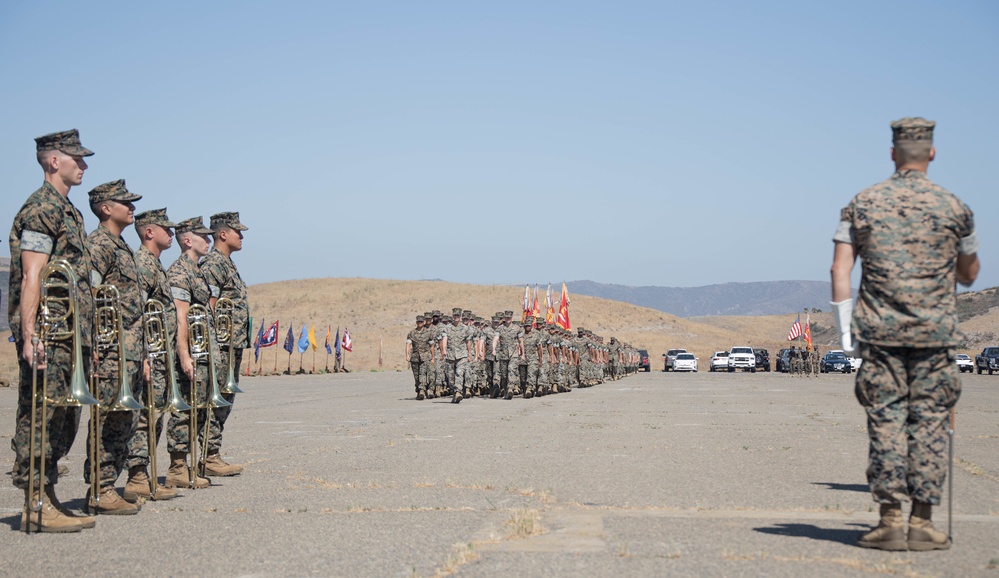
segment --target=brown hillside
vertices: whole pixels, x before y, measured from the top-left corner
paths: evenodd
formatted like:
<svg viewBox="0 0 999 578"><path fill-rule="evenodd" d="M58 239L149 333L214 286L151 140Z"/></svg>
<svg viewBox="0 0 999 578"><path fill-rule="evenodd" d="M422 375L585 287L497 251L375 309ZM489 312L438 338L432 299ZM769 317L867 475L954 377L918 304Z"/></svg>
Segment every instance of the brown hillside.
<svg viewBox="0 0 999 578"><path fill-rule="evenodd" d="M282 329L277 346L263 350L263 369L273 371L276 356L278 371L287 368L288 356L281 347L289 324L293 323L296 340L303 324L315 325L319 350L315 356L317 369L323 368L326 360L323 344L327 327L349 327L354 344L354 352L347 354L347 367L352 370L377 370L379 338L383 343L383 370L405 370L404 340L417 314L434 309L445 311L460 305L486 317L498 310L512 309L519 314L524 289L515 287L468 285L434 281L408 281L328 278L279 282L252 286L249 291L256 331L262 319L269 324L279 317ZM669 348L682 347L696 353L704 370L713 351L743 345L768 348L772 354L787 345L786 336L796 314L764 316L722 316L683 318L621 302L583 296L571 296L570 317L574 328L583 326L607 337L613 335L649 351L653 369L661 370L663 353ZM985 345L999 345L999 307L977 311L977 315L960 324L967 338L960 350L973 355ZM831 313L810 314L815 342L825 350L837 346ZM0 379L13 380L16 376L16 355L4 332L0 347ZM306 370L312 367L312 351L303 356ZM299 368L299 354L292 355L292 370ZM245 360L253 360L252 350L243 355Z"/></svg>

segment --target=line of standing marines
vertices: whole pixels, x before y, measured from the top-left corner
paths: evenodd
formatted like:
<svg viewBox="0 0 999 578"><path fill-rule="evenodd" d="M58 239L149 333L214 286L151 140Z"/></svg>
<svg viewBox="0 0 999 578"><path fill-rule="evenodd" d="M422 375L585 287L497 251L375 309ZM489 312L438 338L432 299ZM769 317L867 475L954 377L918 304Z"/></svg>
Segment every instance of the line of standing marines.
<svg viewBox="0 0 999 578"><path fill-rule="evenodd" d="M36 137L36 157L44 172L43 186L30 195L15 217L10 235L11 264L9 322L19 355L19 393L13 449L16 455L12 483L26 492L20 528L25 531L74 532L95 526L94 514L137 514L145 499L168 500L177 496L176 488L205 488L211 484L205 476L238 476L243 467L226 463L220 456L224 427L233 407L234 393L222 393L219 403L208 403L217 376L238 377L243 348L247 347L248 302L246 288L230 256L241 249L244 227L235 211L213 214L207 229L199 215L174 224L163 207L134 214L135 205L142 197L127 190L124 179L101 184L89 192L88 203L100 226L86 236L82 214L69 199L70 188L81 184L91 151L83 147L76 129ZM67 455L76 437L83 406L58 404L57 400L67 399L75 372L82 371L91 387L91 424L84 478L91 486L85 501L86 516L64 507L54 492L61 475L58 460ZM51 330L52 309L66 308L77 330L71 340L38 339ZM164 414L170 463L163 486L149 467L163 428ZM67 299L42 300L49 287L45 276L62 266L70 281L62 288L75 299L71 310ZM152 351L147 326L155 301L166 341L159 352ZM156 412L154 408L167 408L171 380L196 410ZM216 306L221 298L228 301L225 344L216 326ZM159 259L176 237L181 250L179 258L166 270ZM134 252L120 235L132 225L142 245ZM130 385L133 406L115 407L117 399L123 398L124 383ZM189 332L196 332L209 351L194 351ZM124 470L129 473L121 495L114 486ZM193 453L189 440L196 437L203 452ZM116 320L118 331L109 331L108 320ZM33 411L41 427L32 428ZM189 321L190 311L205 312Z"/></svg>
<svg viewBox="0 0 999 578"><path fill-rule="evenodd" d="M416 326L406 337L406 359L412 369L417 401L451 395L453 404L474 396L510 399L521 395L526 398L570 391L574 387L588 387L636 373L640 359L637 349L612 337L606 344L603 337L583 328L578 328L576 334L528 315L521 324L513 323L513 310L498 312L487 321L468 310L453 308L450 318L437 310L416 316Z"/></svg>

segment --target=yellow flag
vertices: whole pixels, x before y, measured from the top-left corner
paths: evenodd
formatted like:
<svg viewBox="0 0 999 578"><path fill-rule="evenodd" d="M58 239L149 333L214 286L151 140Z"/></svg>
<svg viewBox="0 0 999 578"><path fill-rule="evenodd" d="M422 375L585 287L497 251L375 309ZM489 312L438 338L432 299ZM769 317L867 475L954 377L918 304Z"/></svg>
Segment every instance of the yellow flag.
<svg viewBox="0 0 999 578"><path fill-rule="evenodd" d="M315 326L313 325L309 330L308 335L308 339L313 351L317 351L317 342L315 336Z"/></svg>

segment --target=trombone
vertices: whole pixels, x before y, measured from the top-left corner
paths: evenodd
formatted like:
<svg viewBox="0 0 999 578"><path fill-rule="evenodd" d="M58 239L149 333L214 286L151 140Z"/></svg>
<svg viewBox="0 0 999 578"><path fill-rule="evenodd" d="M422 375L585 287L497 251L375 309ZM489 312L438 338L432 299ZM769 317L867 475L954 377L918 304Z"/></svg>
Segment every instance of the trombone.
<svg viewBox="0 0 999 578"><path fill-rule="evenodd" d="M235 338L234 334L233 313L235 308L233 300L226 298L221 298L216 301L214 310L218 343L223 346L227 345L228 369L226 383L221 387L221 392L227 394L243 393L235 379L234 366L234 346Z"/></svg>
<svg viewBox="0 0 999 578"><path fill-rule="evenodd" d="M99 403L88 390L83 361L80 324L78 315L79 305L78 280L69 262L65 260L56 260L48 263L40 273L39 310L35 333L32 337L32 395L30 421L29 462L27 504L29 515L29 523L24 525L24 531L30 533L30 516L38 514L37 527L41 528L41 519L45 496L46 449L48 445L48 435L47 428L49 405L67 407L95 406ZM73 353L69 392L65 396L55 399L48 396L49 369L44 369L39 389L39 357L47 359L49 347L67 340L73 340ZM40 454L37 461L39 477L35 480L36 452ZM37 352L39 343L44 347L42 355Z"/></svg>
<svg viewBox="0 0 999 578"><path fill-rule="evenodd" d="M219 388L215 370L214 357L211 346L210 319L208 308L199 304L192 304L188 311L188 337L191 356L195 363L195 379L191 385L191 419L189 423L189 451L192 470L190 476L192 486L197 474L203 477L204 461L207 457L210 419L207 415L204 423L201 453L201 462L198 466L197 442L198 438L197 409L212 410L218 408L231 406L232 403L223 398ZM197 365L202 359L207 360L209 389L206 401L199 404L197 397L198 386Z"/></svg>
<svg viewBox="0 0 999 578"><path fill-rule="evenodd" d="M110 405L104 407L104 411L133 411L142 409L142 404L135 399L130 384L125 348L125 336L121 316L120 293L114 285L105 284L94 287L95 311L95 343L98 351L106 353L113 349L117 351L118 395ZM100 418L102 407L100 403L91 407L91 417L89 431L91 440L90 449L91 462L90 477L91 494L90 506L98 506L100 499L100 453L102 430L102 424ZM99 376L96 370L91 373L91 391L94 397L99 399ZM96 513L96 507L90 507L91 511Z"/></svg>
<svg viewBox="0 0 999 578"><path fill-rule="evenodd" d="M147 299L144 308L143 324L146 349L152 373L154 361L161 357L165 366L168 391L163 405L157 407L152 379L147 386L147 406L148 446L151 475L149 479L150 495L155 500L158 487L158 474L156 456L156 411L177 413L191 410L191 406L183 399L175 375L173 351L173 337L169 332L166 320L165 309L161 301L154 299Z"/></svg>

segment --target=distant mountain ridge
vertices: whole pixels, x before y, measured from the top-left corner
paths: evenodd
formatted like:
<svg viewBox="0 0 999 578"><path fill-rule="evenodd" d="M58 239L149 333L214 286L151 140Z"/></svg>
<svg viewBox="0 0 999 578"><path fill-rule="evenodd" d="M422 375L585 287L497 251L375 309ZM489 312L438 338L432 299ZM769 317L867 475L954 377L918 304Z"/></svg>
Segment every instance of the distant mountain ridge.
<svg viewBox="0 0 999 578"><path fill-rule="evenodd" d="M779 281L717 284L698 287L671 287L649 286L636 287L581 280L566 283L570 293L615 300L664 312L683 317L726 315L735 316L756 316L789 313L813 308L828 311L831 291L830 282L814 281Z"/></svg>

